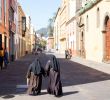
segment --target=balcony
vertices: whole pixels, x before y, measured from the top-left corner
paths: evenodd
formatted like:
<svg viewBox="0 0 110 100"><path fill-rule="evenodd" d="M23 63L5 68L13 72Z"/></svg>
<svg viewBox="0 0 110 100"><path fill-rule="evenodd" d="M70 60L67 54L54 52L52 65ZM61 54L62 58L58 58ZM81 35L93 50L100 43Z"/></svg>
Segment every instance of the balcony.
<svg viewBox="0 0 110 100"><path fill-rule="evenodd" d="M9 30L14 33L16 33L16 26L14 22L12 21L10 21L9 24Z"/></svg>

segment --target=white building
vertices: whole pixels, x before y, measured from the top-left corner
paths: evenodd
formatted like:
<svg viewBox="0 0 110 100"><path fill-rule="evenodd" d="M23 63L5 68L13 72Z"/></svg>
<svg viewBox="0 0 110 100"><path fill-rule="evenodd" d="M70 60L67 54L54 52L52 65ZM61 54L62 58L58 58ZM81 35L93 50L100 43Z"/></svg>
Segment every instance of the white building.
<svg viewBox="0 0 110 100"><path fill-rule="evenodd" d="M76 38L77 38L76 23L76 12L79 8L80 10L81 4L80 0L68 0L68 16L66 25L67 39L67 49L71 49L72 51L73 56L76 56L76 51L77 47L76 43L77 45L76 41L77 43Z"/></svg>
<svg viewBox="0 0 110 100"><path fill-rule="evenodd" d="M80 19L78 23L79 23L79 33L80 38L79 42L82 46L85 53L85 57L87 60L91 60L99 62L105 61L109 61L110 59L110 29L109 31L110 27L110 0L91 0L90 2L86 3L86 4L79 12L79 16L80 14L79 19ZM81 46L79 47L80 51L82 50ZM84 42L81 42L82 41Z"/></svg>
<svg viewBox="0 0 110 100"><path fill-rule="evenodd" d="M55 18L54 27L54 31L53 35L54 39L54 49L58 51L59 51L61 47L60 44L60 8L58 8L57 13Z"/></svg>

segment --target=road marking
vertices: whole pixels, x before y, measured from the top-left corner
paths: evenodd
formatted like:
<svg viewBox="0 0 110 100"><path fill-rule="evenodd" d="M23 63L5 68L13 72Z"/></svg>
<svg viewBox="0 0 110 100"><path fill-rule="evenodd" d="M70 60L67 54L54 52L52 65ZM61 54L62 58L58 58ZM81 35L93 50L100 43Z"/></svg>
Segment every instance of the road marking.
<svg viewBox="0 0 110 100"><path fill-rule="evenodd" d="M26 85L16 85L16 88L28 88L28 86Z"/></svg>
<svg viewBox="0 0 110 100"><path fill-rule="evenodd" d="M28 85L16 85L16 92L19 93L25 93L26 92L28 87L26 86Z"/></svg>

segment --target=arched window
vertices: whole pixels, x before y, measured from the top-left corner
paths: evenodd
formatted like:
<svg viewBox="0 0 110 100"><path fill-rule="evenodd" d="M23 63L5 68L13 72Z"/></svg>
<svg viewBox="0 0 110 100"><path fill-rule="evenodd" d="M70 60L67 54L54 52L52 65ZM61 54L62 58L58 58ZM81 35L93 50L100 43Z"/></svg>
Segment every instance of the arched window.
<svg viewBox="0 0 110 100"><path fill-rule="evenodd" d="M104 24L106 28L107 24L107 23L109 19L109 18L108 14L105 18Z"/></svg>
<svg viewBox="0 0 110 100"><path fill-rule="evenodd" d="M96 20L97 24L97 27L101 26L100 25L100 11L98 7L97 10L97 22Z"/></svg>

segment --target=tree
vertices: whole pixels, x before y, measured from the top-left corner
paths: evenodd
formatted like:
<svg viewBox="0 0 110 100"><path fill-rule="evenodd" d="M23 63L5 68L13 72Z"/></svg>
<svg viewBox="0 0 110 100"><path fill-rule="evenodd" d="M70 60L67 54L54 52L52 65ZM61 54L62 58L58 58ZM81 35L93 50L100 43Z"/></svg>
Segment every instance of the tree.
<svg viewBox="0 0 110 100"><path fill-rule="evenodd" d="M55 12L54 15L54 16L47 21L49 21L48 28L48 34L50 37L53 36L54 23L55 18L56 14Z"/></svg>
<svg viewBox="0 0 110 100"><path fill-rule="evenodd" d="M48 30L48 34L49 36L53 36L53 21L50 17L49 21Z"/></svg>
<svg viewBox="0 0 110 100"><path fill-rule="evenodd" d="M42 47L46 46L46 41L42 39L40 42L42 46Z"/></svg>
<svg viewBox="0 0 110 100"><path fill-rule="evenodd" d="M39 45L39 47L45 49L47 42L45 40L41 39Z"/></svg>

